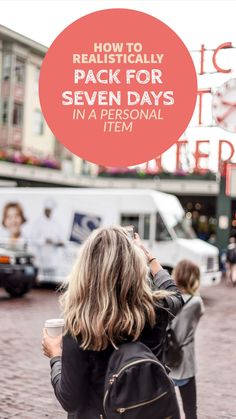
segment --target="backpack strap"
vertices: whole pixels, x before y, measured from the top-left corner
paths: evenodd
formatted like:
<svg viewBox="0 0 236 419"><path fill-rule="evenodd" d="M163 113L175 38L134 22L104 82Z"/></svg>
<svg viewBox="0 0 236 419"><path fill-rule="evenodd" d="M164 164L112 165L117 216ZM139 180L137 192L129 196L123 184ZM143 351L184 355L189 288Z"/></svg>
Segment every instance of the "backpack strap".
<svg viewBox="0 0 236 419"><path fill-rule="evenodd" d="M187 304L192 300L193 296L192 294L186 301L183 305L178 312L176 316L177 317Z"/></svg>
<svg viewBox="0 0 236 419"><path fill-rule="evenodd" d="M188 345L189 344L195 339L193 337L185 343L180 345L180 349L181 348ZM185 302L186 303L182 306L181 311L183 307L184 308L186 304L187 304L192 300L193 296L193 295Z"/></svg>
<svg viewBox="0 0 236 419"><path fill-rule="evenodd" d="M187 299L187 300L182 307L180 311L192 300L193 296L192 294L191 297Z"/></svg>
<svg viewBox="0 0 236 419"><path fill-rule="evenodd" d="M183 305L178 312L176 316L172 315L173 319L172 320L168 322L169 325L169 327L174 319L175 318L179 315L183 308L192 300L193 296L192 294ZM168 309L166 309L163 307L169 314L171 314Z"/></svg>

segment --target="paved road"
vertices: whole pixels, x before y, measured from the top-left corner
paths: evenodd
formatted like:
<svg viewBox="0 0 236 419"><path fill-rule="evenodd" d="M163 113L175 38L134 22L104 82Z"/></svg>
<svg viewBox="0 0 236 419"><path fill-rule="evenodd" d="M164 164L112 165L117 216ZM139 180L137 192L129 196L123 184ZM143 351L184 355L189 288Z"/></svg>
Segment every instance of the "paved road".
<svg viewBox="0 0 236 419"><path fill-rule="evenodd" d="M14 418L21 419L41 419L45 418L56 419L66 418L66 414L62 410L54 397L49 378L49 361L41 355L41 330L45 319L57 317L59 313L58 296L53 290L39 289L33 291L21 300L12 300L0 289L0 383L0 419ZM236 407L235 400L236 378L235 358L236 338L235 328L236 322L236 312L235 308L236 296L236 288L223 284L219 286L204 289L203 294L206 306L206 313L200 324L197 335L197 354L199 367L198 378L199 408L199 419L227 419L236 418Z"/></svg>
<svg viewBox="0 0 236 419"><path fill-rule="evenodd" d="M196 339L197 345L198 374L199 419L227 419L236 418L236 405L235 401L236 375L236 287L232 288L232 284L224 284L219 286L206 288L202 293L206 308L206 312L200 323L197 333Z"/></svg>

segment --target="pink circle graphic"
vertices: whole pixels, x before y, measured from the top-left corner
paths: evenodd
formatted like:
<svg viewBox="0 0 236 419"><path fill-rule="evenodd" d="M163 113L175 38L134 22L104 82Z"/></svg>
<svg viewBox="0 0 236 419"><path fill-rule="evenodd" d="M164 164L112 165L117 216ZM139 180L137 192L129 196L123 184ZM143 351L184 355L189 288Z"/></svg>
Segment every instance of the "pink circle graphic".
<svg viewBox="0 0 236 419"><path fill-rule="evenodd" d="M77 20L60 33L50 47L44 59L40 74L39 91L42 110L48 125L58 140L73 153L84 159L100 165L124 167L145 162L161 154L177 141L188 125L195 107L197 88L196 72L189 51L174 31L161 21L145 13L127 9L109 9L92 13Z"/></svg>

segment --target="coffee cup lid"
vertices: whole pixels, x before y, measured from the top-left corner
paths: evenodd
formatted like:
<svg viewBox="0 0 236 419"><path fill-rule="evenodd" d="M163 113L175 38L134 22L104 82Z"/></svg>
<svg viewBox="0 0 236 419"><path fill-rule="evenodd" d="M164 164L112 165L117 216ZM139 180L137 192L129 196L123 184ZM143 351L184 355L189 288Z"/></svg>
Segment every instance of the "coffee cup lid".
<svg viewBox="0 0 236 419"><path fill-rule="evenodd" d="M45 321L45 327L63 327L65 323L64 319L49 319Z"/></svg>

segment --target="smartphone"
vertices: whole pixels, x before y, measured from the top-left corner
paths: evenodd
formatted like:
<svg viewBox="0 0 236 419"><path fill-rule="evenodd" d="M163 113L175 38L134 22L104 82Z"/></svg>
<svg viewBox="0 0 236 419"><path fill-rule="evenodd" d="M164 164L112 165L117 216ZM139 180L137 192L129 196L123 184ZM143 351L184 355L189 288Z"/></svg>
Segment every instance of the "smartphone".
<svg viewBox="0 0 236 419"><path fill-rule="evenodd" d="M127 231L131 239L134 239L135 229L133 225L128 225L130 226L125 226L125 228Z"/></svg>

